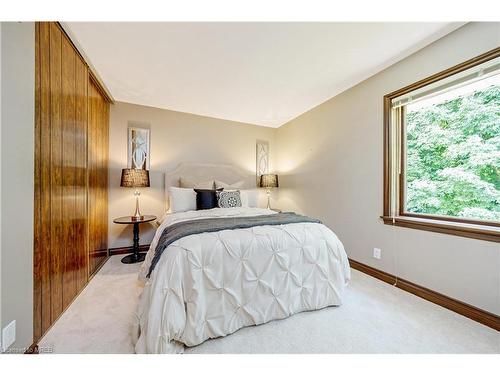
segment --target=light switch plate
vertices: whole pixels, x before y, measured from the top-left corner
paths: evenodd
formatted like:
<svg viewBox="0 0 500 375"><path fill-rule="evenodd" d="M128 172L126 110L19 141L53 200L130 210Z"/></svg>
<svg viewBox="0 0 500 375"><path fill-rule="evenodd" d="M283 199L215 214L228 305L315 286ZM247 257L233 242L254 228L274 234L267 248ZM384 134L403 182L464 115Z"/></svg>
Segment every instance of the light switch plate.
<svg viewBox="0 0 500 375"><path fill-rule="evenodd" d="M16 322L17 321L13 320L7 326L3 328L2 333L2 352L5 352L16 340Z"/></svg>

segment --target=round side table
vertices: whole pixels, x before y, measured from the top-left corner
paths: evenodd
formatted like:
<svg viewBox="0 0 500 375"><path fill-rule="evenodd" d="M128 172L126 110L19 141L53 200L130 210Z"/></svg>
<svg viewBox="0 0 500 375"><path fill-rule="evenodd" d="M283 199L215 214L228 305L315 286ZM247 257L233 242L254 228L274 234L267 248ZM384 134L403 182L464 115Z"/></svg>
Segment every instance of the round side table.
<svg viewBox="0 0 500 375"><path fill-rule="evenodd" d="M157 217L153 215L144 215L138 218L131 216L127 216L116 218L113 221L114 223L119 224L133 224L133 253L122 258L121 262L126 264L130 264L144 261L145 257L145 253L139 253L139 224L153 221L157 219Z"/></svg>

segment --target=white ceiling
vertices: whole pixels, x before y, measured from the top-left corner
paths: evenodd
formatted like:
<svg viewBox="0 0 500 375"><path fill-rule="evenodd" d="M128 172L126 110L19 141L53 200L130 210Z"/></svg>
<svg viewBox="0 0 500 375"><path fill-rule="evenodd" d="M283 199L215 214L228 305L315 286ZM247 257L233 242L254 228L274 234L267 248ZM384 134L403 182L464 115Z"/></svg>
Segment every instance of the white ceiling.
<svg viewBox="0 0 500 375"><path fill-rule="evenodd" d="M70 22L63 25L90 60L115 100L266 126L277 127L347 89L459 27L463 23L127 23L99 22L83 23Z"/></svg>

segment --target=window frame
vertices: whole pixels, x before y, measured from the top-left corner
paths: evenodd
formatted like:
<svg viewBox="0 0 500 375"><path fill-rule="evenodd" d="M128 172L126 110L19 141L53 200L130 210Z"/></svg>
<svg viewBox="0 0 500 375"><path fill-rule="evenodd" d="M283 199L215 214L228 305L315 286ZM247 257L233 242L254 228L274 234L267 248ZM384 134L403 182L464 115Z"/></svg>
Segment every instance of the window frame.
<svg viewBox="0 0 500 375"><path fill-rule="evenodd" d="M384 114L383 119L384 123L383 188L383 213L381 217L386 224L455 235L495 242L500 242L500 222L478 220L465 218L408 212L405 208L406 176L405 172L406 162L406 139L404 119L404 105L397 114L399 120L395 118L392 106L392 99L421 88L496 58L500 56L500 46L481 55L414 83L386 95L383 99Z"/></svg>

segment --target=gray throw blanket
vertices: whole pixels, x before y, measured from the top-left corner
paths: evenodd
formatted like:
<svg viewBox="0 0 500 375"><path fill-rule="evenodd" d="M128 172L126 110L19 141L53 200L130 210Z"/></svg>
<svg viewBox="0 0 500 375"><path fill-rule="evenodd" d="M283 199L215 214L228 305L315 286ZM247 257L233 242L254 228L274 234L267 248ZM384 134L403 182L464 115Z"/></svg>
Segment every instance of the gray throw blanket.
<svg viewBox="0 0 500 375"><path fill-rule="evenodd" d="M165 249L174 242L186 236L208 232L216 232L224 230L244 229L259 226L274 226L295 223L321 223L319 220L289 212L275 214L246 217L212 218L185 221L174 224L165 228L162 233L158 242L147 276L149 278Z"/></svg>

